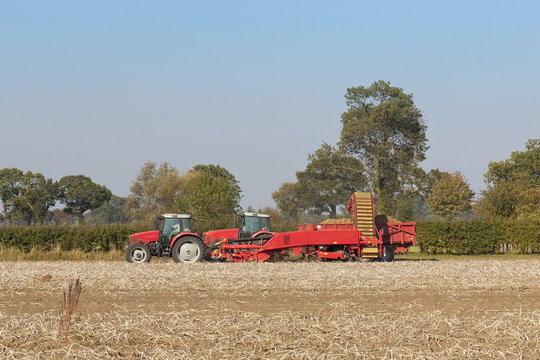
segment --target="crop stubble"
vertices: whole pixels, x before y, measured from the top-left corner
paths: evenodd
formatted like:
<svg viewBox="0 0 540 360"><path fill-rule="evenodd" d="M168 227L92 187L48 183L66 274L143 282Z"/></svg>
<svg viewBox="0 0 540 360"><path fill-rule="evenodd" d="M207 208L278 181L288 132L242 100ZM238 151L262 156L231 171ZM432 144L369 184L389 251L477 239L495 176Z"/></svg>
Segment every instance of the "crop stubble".
<svg viewBox="0 0 540 360"><path fill-rule="evenodd" d="M0 308L0 358L34 359L81 358L194 359L287 358L310 359L454 359L459 358L540 359L540 259L533 258L508 260L468 259L433 261L397 261L393 263L269 263L223 264L207 263L184 265L164 261L141 265L116 262L0 262L1 279ZM70 279L80 278L83 290L66 346L58 329L57 306Z"/></svg>

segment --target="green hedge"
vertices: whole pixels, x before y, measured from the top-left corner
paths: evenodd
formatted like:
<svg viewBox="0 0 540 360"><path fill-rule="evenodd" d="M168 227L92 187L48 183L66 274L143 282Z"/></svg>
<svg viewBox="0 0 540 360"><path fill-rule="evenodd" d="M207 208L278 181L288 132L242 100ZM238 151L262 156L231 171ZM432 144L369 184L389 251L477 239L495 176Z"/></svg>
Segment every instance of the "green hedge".
<svg viewBox="0 0 540 360"><path fill-rule="evenodd" d="M42 251L48 251L56 249L58 246L62 250L105 251L122 248L127 243L129 234L147 230L133 225L71 225L51 226L16 226L0 227L0 244L7 247L12 247L27 252L33 248Z"/></svg>
<svg viewBox="0 0 540 360"><path fill-rule="evenodd" d="M495 254L508 252L517 253L540 253L540 222L512 221L507 220L496 222L477 221L469 222L419 222L416 227L417 237L417 242L422 252L432 254L451 254L462 255Z"/></svg>
<svg viewBox="0 0 540 360"><path fill-rule="evenodd" d="M540 253L540 222L511 221L491 222L476 221L472 222L417 222L417 242L422 252L432 254L452 254L461 255L494 254L505 252L526 253ZM0 227L0 245L16 248L27 252L33 248L42 251L50 251L58 247L62 250L103 251L114 249L122 249L128 240L128 235L149 229L133 225L78 225L74 226L29 226L25 227L17 226Z"/></svg>

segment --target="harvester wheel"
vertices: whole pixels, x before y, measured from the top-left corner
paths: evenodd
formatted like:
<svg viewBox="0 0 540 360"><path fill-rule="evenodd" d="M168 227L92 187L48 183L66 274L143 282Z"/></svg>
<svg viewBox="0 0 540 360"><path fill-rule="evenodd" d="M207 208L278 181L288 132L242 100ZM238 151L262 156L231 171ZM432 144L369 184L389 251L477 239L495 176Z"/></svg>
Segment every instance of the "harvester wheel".
<svg viewBox="0 0 540 360"><path fill-rule="evenodd" d="M189 263L200 262L203 258L205 254L205 246L202 241L195 237L191 236L187 236L177 240L173 246L172 251L172 256L175 262Z"/></svg>
<svg viewBox="0 0 540 360"><path fill-rule="evenodd" d="M394 255L394 248L388 245L383 245L382 252L379 258L380 261L385 262L389 262L393 261Z"/></svg>
<svg viewBox="0 0 540 360"><path fill-rule="evenodd" d="M343 252L343 256L341 260L342 262L346 262L350 261L351 257L350 253L348 249L344 249Z"/></svg>
<svg viewBox="0 0 540 360"><path fill-rule="evenodd" d="M140 243L134 243L130 244L126 250L126 258L127 262L132 263L142 263L149 262L151 258L150 250L146 244Z"/></svg>

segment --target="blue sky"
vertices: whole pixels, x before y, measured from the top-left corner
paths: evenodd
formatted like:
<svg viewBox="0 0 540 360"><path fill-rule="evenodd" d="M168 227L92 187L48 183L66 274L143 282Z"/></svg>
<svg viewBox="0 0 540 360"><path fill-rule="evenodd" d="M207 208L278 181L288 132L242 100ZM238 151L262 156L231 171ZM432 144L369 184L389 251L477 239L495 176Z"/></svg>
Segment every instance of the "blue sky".
<svg viewBox="0 0 540 360"><path fill-rule="evenodd" d="M522 150L527 139L540 137L540 3L517 1L378 1L90 1L6 1L0 3L0 166L40 172L56 180L66 175L83 174L111 189L115 195L128 196L130 186L145 161L168 162L184 173L198 163L223 165L237 177L243 190L243 207L274 205L270 195L285 181L295 181L295 172L304 169L308 158L324 141L336 145L341 131L340 115L346 110L344 96L346 89L384 79L412 94L428 126L429 149L423 168L462 172L476 192L486 187L482 180L489 162L509 158L511 151Z"/></svg>

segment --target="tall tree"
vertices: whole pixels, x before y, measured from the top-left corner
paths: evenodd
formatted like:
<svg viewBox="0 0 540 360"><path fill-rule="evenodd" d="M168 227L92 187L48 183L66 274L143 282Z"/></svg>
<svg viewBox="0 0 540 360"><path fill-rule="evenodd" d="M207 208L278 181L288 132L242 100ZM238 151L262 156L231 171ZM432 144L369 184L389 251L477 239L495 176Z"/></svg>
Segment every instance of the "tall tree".
<svg viewBox="0 0 540 360"><path fill-rule="evenodd" d="M239 202L241 198L241 189L238 181L233 174L226 169L218 165L209 164L209 165L199 164L193 167L193 171L210 175L211 179L218 179L226 182L230 188L232 197L231 199L235 206L239 208Z"/></svg>
<svg viewBox="0 0 540 360"><path fill-rule="evenodd" d="M130 188L131 194L128 196L126 204L126 211L130 220L135 221L144 222L151 224L156 215L169 212L176 212L176 199L181 192L181 188L182 180L176 168L165 162L159 165L153 162L147 162L142 167L136 179Z"/></svg>
<svg viewBox="0 0 540 360"><path fill-rule="evenodd" d="M218 165L204 165L198 164L184 176L182 186L182 193L177 199L176 205L183 212L187 212L204 221L197 224L197 229L201 232L207 230L221 228L230 227L234 213L240 211L241 190L237 180L231 173L224 168Z"/></svg>
<svg viewBox="0 0 540 360"><path fill-rule="evenodd" d="M19 195L19 191L24 172L16 168L5 168L0 170L0 199L3 205L4 217L9 219L8 209L9 211L9 201L13 198Z"/></svg>
<svg viewBox="0 0 540 360"><path fill-rule="evenodd" d="M489 184L493 184L505 182L522 182L527 183L534 187L540 186L540 139L529 139L525 146L525 151L513 151L509 159L496 162L489 162L488 167L488 172L484 175L485 181Z"/></svg>
<svg viewBox="0 0 540 360"><path fill-rule="evenodd" d="M51 179L47 179L40 173L33 173L29 171L24 174L19 191L19 195L15 204L14 205L15 208L21 208L28 207L36 220L38 224L43 224L49 209L54 206L59 198L59 184Z"/></svg>
<svg viewBox="0 0 540 360"><path fill-rule="evenodd" d="M301 213L304 211L305 206L302 200L306 197L303 194L303 190L297 182L284 182L278 190L272 193L272 197L281 214L285 217L285 221L294 223L298 223L301 217Z"/></svg>
<svg viewBox="0 0 540 360"><path fill-rule="evenodd" d="M517 210L518 204L521 200L520 197L522 196L523 190L511 182L496 183L498 184L488 185L488 189L481 191L481 197L478 201L477 206L475 210L484 218L490 219L499 218L515 218L517 215Z"/></svg>
<svg viewBox="0 0 540 360"><path fill-rule="evenodd" d="M455 218L458 213L471 209L471 203L474 193L470 188L466 180L460 172L449 173L437 171L432 173L435 175L431 192L427 197L427 202L433 213L449 221Z"/></svg>
<svg viewBox="0 0 540 360"><path fill-rule="evenodd" d="M60 202L65 205L64 211L77 216L79 225L80 224L84 223L84 213L89 210L93 210L99 207L110 199L112 195L111 191L104 186L96 184L90 178L83 175L71 175L61 178L58 183L60 188Z"/></svg>
<svg viewBox="0 0 540 360"><path fill-rule="evenodd" d="M298 223L296 221L292 221L285 216L282 212L277 209L270 207L264 207L266 208L260 209L260 213L261 212L270 216L270 226L271 226L270 230L274 232L284 232L293 231L297 230ZM255 210L253 209L248 209L248 211Z"/></svg>
<svg viewBox="0 0 540 360"><path fill-rule="evenodd" d="M10 205L9 216L9 224L14 225L31 225L36 222L36 220L31 210L28 206L24 206L21 204L23 203L16 201L20 199L14 198L15 204Z"/></svg>
<svg viewBox="0 0 540 360"><path fill-rule="evenodd" d="M526 144L526 151L518 151L512 152L510 158L496 162L490 162L488 166L488 171L484 176L485 181L488 185L487 189L483 192L478 204L478 211L485 217L491 218L496 217L510 218L538 216L540 213L540 139L530 139Z"/></svg>
<svg viewBox="0 0 540 360"><path fill-rule="evenodd" d="M108 201L88 214L86 222L90 224L104 224L123 223L127 223L128 219L125 208L127 199L123 197L112 195L109 201Z"/></svg>
<svg viewBox="0 0 540 360"><path fill-rule="evenodd" d="M58 184L51 179L47 179L40 173L34 173L30 171L24 173L20 170L13 168L9 169L4 169L0 171L0 192L6 216L12 220L22 221L23 223L30 224L35 220L39 224L43 224L50 207L54 206L59 196L58 188Z"/></svg>
<svg viewBox="0 0 540 360"><path fill-rule="evenodd" d="M312 154L308 155L308 163L305 170L296 173L299 185L302 189L301 195L302 197L301 201L302 205L316 214L328 213L332 217L336 217L338 206L342 205L345 206L350 195L356 191L363 190L366 185L366 181L362 162L355 158L350 156L346 156L343 152L324 142L321 147Z"/></svg>
<svg viewBox="0 0 540 360"><path fill-rule="evenodd" d="M351 154L357 156L364 166L368 174L370 188L374 191L377 199L378 212L393 215L396 211L397 207L395 198L414 182L412 178L418 165L425 157L425 152L428 148L426 134L426 126L423 121L421 112L414 103L412 94L407 94L400 88L390 86L390 82L376 81L369 87L362 86L349 88L345 96L348 109L342 116L341 147Z"/></svg>
<svg viewBox="0 0 540 360"><path fill-rule="evenodd" d="M52 224L59 225L72 225L77 223L77 218L75 215L66 213L62 209L56 208L49 212L48 217L48 222Z"/></svg>

